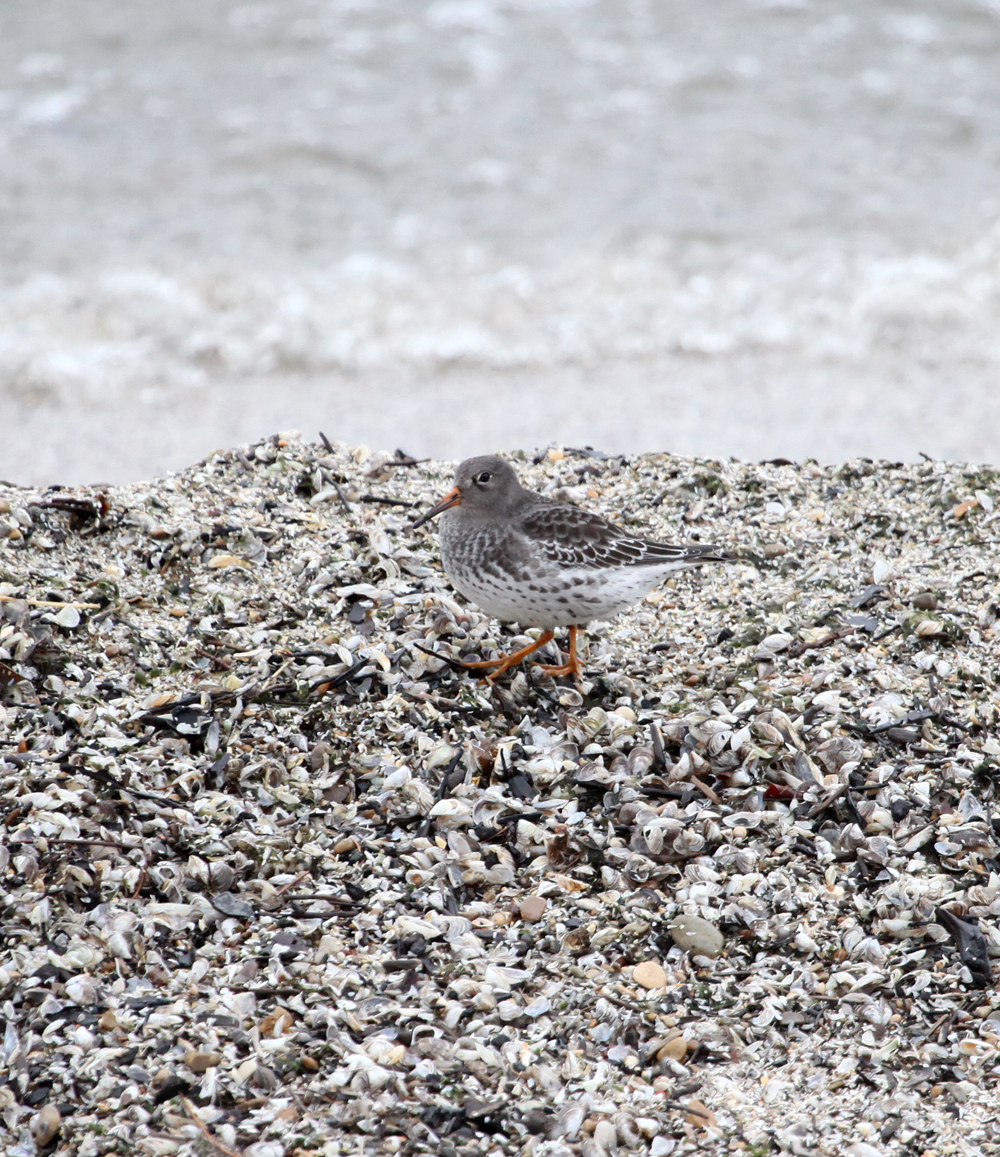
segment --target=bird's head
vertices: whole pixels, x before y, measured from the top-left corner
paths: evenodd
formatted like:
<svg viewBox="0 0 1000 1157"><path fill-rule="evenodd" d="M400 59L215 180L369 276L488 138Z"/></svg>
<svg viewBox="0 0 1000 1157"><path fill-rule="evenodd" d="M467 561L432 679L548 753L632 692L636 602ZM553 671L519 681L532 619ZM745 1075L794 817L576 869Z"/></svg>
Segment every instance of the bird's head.
<svg viewBox="0 0 1000 1157"><path fill-rule="evenodd" d="M472 517L504 514L514 506L523 492L515 472L509 463L498 456L485 455L464 460L456 470L454 488L426 513L413 523L414 528L422 525L447 509L461 506L464 513Z"/></svg>

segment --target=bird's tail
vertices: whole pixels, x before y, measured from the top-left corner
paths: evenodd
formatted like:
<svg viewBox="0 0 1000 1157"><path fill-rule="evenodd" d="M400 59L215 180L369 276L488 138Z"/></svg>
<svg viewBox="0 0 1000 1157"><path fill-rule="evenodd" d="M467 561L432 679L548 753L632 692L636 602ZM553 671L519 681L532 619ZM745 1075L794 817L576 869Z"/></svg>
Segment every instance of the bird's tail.
<svg viewBox="0 0 1000 1157"><path fill-rule="evenodd" d="M705 546L689 545L684 560L687 565L698 565L708 562L727 562L734 561L739 557L733 552L717 546Z"/></svg>

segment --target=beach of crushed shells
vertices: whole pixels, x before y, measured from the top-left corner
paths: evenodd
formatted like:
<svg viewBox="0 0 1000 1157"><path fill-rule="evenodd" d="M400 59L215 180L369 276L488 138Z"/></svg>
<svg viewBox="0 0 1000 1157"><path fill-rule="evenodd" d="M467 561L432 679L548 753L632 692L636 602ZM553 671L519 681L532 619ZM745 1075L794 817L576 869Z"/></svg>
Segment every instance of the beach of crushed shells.
<svg viewBox="0 0 1000 1157"><path fill-rule="evenodd" d="M591 507L644 535L719 544L737 557L670 580L618 621L590 625L580 687L529 664L489 685L459 667L527 640L461 601L441 571L434 525L411 531L409 522L451 486L452 465L284 435L215 455L185 472L140 485L39 490L0 485L0 1132L5 1154L291 1157L342 1154L466 1155L761 1154L935 1157L1000 1153L997 1083L1000 1078L1000 858L997 582L1000 473L946 462L748 463L652 455L625 459L567 447L510 456L529 487Z"/></svg>

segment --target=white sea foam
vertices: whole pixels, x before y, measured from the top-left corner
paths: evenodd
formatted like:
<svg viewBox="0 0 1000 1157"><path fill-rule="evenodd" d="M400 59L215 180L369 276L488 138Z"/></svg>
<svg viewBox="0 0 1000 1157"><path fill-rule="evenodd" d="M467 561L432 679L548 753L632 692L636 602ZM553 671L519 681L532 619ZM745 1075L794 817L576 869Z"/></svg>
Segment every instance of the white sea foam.
<svg viewBox="0 0 1000 1157"><path fill-rule="evenodd" d="M852 257L829 249L785 261L765 253L736 254L726 267L687 276L669 254L579 258L552 267L494 266L456 256L430 273L415 262L357 253L326 274L276 275L235 268L171 276L142 269L109 271L93 277L41 275L0 291L0 374L6 397L57 406L119 403L144 389L184 391L220 378L372 373L400 365L422 375L458 365L493 371L571 366L595 369L606 363L687 355L724 359L770 351L799 366L840 363L846 376L852 366L895 350L902 366L929 357L942 367L975 362L989 376L1000 363L1000 229L993 228L981 241L949 259L928 252L893 258Z"/></svg>

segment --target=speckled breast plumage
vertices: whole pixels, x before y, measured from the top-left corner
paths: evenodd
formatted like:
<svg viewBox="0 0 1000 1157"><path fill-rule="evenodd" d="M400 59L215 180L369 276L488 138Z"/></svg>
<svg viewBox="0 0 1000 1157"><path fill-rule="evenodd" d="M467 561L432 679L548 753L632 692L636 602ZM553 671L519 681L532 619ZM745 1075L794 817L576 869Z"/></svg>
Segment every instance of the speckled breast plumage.
<svg viewBox="0 0 1000 1157"><path fill-rule="evenodd" d="M661 560L658 565L619 566L579 565L587 559L556 561L513 524L463 519L456 510L442 517L440 536L442 559L452 584L464 596L493 617L527 626L553 629L613 617L646 595L678 562Z"/></svg>

